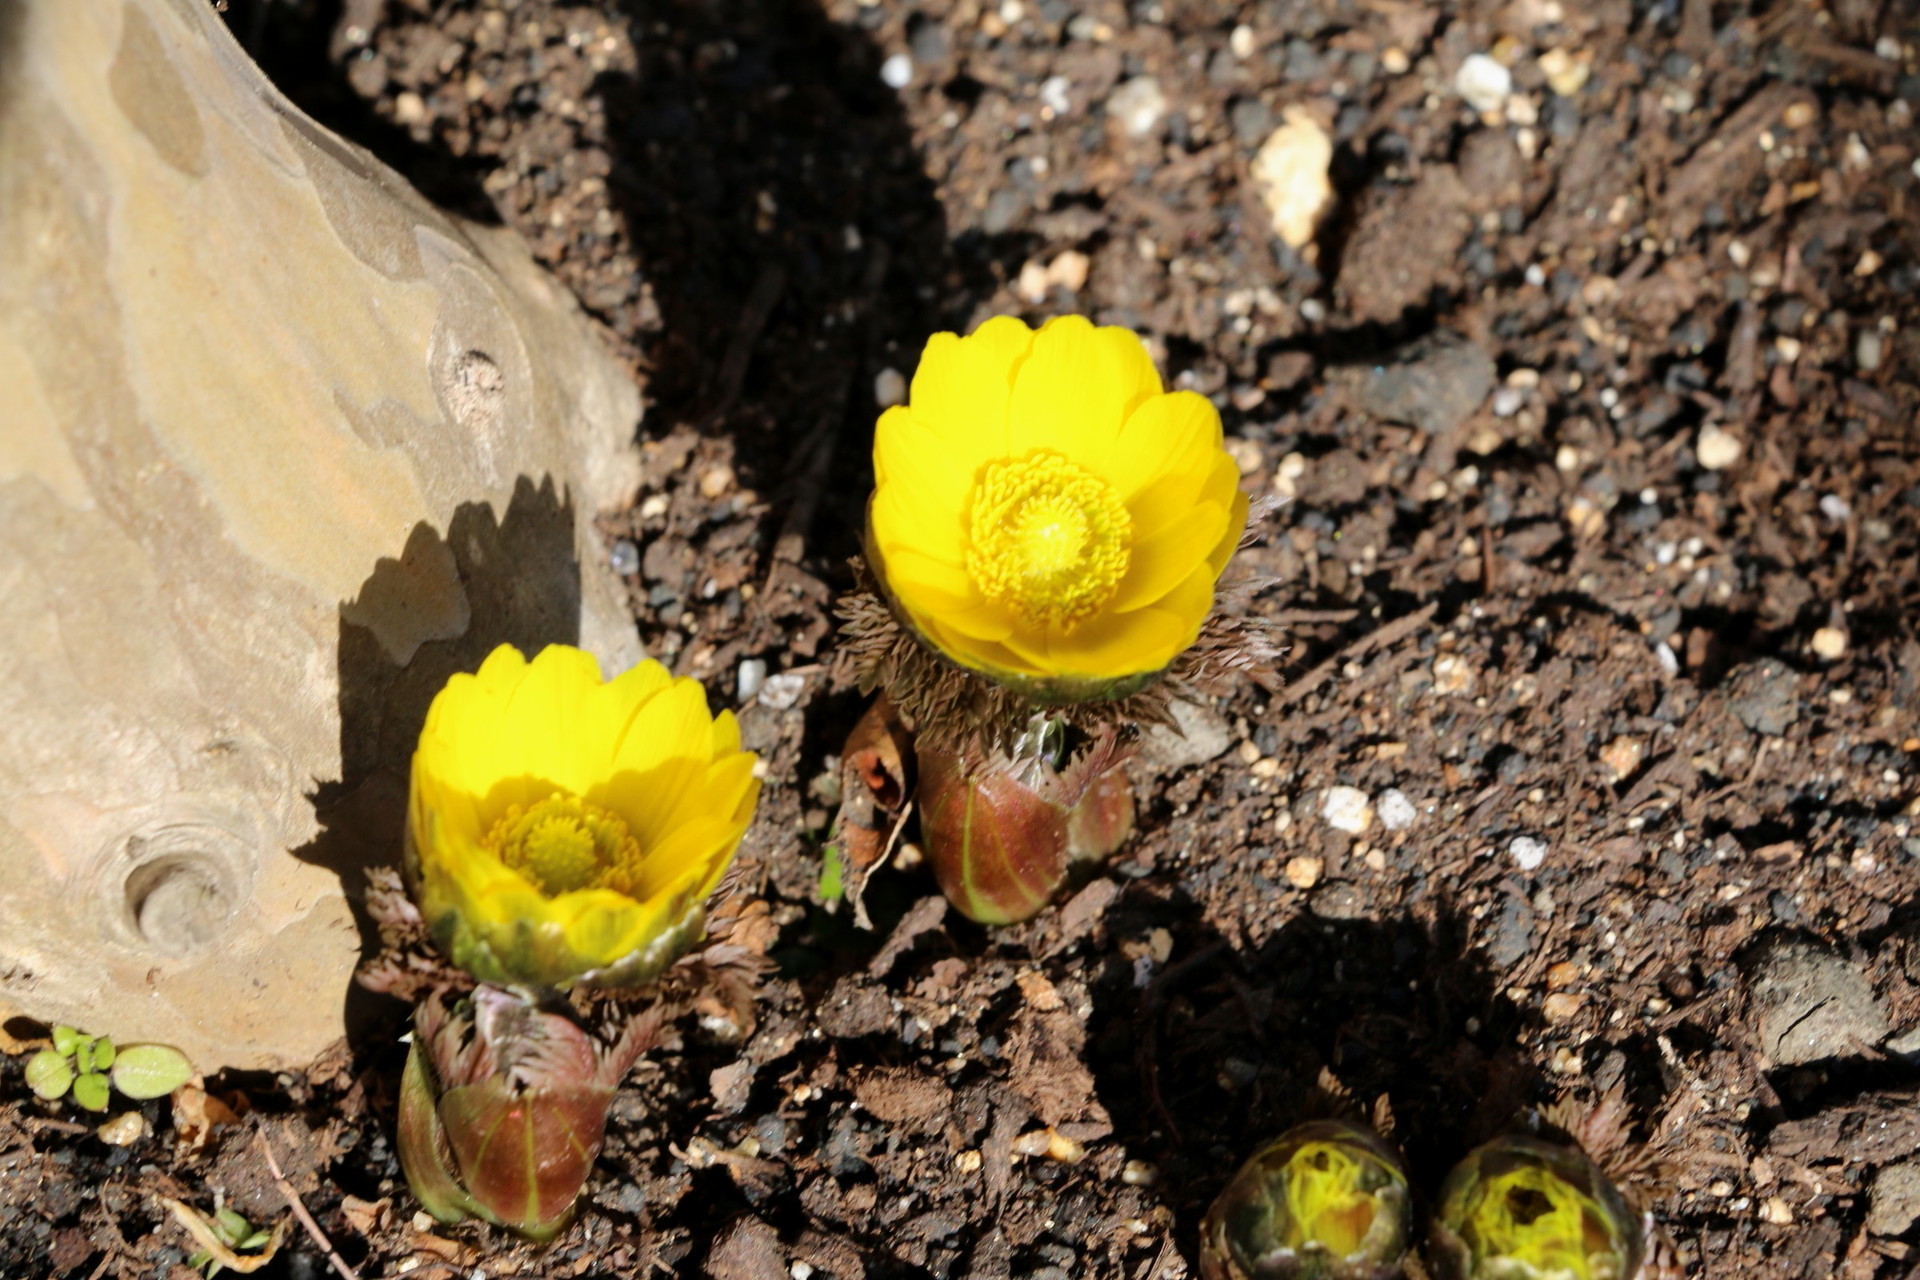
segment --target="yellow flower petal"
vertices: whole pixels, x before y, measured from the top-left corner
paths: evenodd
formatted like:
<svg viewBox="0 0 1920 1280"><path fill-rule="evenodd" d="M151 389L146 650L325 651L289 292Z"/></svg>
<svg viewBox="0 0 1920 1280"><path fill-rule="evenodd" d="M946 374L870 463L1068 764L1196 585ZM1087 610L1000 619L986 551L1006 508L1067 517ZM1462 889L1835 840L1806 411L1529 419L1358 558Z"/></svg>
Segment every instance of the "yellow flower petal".
<svg viewBox="0 0 1920 1280"><path fill-rule="evenodd" d="M972 455L982 451L982 439L988 427L976 426L973 436L955 441L930 427L928 416L905 405L887 409L876 429L874 463L877 476L884 476L886 487L899 489L914 509L946 513L959 513L971 480Z"/></svg>
<svg viewBox="0 0 1920 1280"><path fill-rule="evenodd" d="M1009 454L1018 455L1034 448L1055 450L1069 458L1089 460L1117 445L1123 424L1138 405L1162 392L1159 377L1137 335L1118 327L1096 328L1079 315L1050 320L1035 336L1032 349L1016 373L1009 409Z"/></svg>
<svg viewBox="0 0 1920 1280"><path fill-rule="evenodd" d="M1125 421L1114 447L1104 453L1104 473L1129 503L1144 487L1165 476L1205 471L1215 458L1223 457L1223 434L1219 414L1211 402L1196 392L1183 390L1153 397L1139 404Z"/></svg>
<svg viewBox="0 0 1920 1280"><path fill-rule="evenodd" d="M1221 539L1230 514L1224 505L1209 502L1188 508L1184 516L1157 532L1151 540L1135 545L1128 573L1107 607L1112 613L1123 614L1160 601L1178 584L1204 564Z"/></svg>
<svg viewBox="0 0 1920 1280"><path fill-rule="evenodd" d="M1237 549L1245 532L1250 513L1250 501L1247 495L1236 488L1226 527L1220 541L1209 555L1207 561L1212 581L1217 581L1231 557Z"/></svg>
<svg viewBox="0 0 1920 1280"><path fill-rule="evenodd" d="M1016 317L1002 316L989 319L964 339L948 332L930 337L910 386L910 401L918 416L943 438L948 448L962 450L965 456L991 456L1006 449L1007 411L1016 372L1035 341L1033 331Z"/></svg>

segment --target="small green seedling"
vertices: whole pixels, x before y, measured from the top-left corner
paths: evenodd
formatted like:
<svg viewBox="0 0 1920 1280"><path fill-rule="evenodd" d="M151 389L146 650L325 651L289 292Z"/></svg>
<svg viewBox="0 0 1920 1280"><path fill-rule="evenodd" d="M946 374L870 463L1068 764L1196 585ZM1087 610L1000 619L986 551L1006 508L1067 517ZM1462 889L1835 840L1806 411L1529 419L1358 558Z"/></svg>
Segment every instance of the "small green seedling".
<svg viewBox="0 0 1920 1280"><path fill-rule="evenodd" d="M28 1060L25 1070L28 1085L37 1096L52 1101L71 1094L76 1103L89 1111L104 1112L108 1106L110 1087L135 1101L163 1097L193 1077L192 1066L179 1050L163 1045L144 1044L117 1048L109 1037L92 1037L67 1026L55 1026L52 1033L52 1047L41 1050Z"/></svg>
<svg viewBox="0 0 1920 1280"><path fill-rule="evenodd" d="M272 1232L256 1228L232 1208L220 1206L207 1221L221 1244L234 1253L252 1253L265 1247L272 1238ZM203 1270L209 1280L224 1269L222 1261L210 1249L201 1249L188 1258L188 1266Z"/></svg>

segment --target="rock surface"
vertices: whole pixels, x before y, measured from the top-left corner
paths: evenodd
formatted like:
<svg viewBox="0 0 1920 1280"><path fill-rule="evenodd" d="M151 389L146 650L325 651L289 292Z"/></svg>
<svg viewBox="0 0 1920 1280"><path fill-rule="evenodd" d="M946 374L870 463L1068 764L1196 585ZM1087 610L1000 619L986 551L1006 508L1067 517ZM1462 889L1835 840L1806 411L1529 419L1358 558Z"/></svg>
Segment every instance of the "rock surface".
<svg viewBox="0 0 1920 1280"><path fill-rule="evenodd" d="M1881 1168L1875 1176L1871 1189L1867 1228L1876 1235L1889 1236L1904 1235L1920 1218L1920 1157Z"/></svg>
<svg viewBox="0 0 1920 1280"><path fill-rule="evenodd" d="M1806 943L1785 940L1771 945L1761 958L1754 974L1752 996L1762 1051L1776 1065L1795 1065L1857 1055L1883 1042L1890 1030L1887 1013L1866 977L1844 959Z"/></svg>
<svg viewBox="0 0 1920 1280"><path fill-rule="evenodd" d="M365 865L397 859L411 739L438 684L500 643L581 642L617 668L640 653L600 554L582 556L597 511L627 502L638 480L636 389L511 233L459 223L436 211L379 162L310 122L268 84L203 0L26 0L0 20L0 267L0 688L0 877L0 1010L183 1048L201 1069L298 1065L339 1035L361 938L348 903Z"/></svg>

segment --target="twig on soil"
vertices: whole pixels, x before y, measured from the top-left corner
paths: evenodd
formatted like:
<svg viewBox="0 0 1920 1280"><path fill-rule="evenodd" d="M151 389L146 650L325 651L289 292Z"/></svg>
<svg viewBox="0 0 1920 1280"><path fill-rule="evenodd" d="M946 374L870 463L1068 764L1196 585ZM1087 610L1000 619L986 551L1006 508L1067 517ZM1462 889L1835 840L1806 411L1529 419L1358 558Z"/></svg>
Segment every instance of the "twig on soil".
<svg viewBox="0 0 1920 1280"><path fill-rule="evenodd" d="M1275 696L1271 705L1274 710L1284 709L1295 704L1324 684L1342 665L1371 651L1388 647L1420 629L1437 611L1439 606L1436 600L1409 614L1384 624L1354 641L1321 663Z"/></svg>
<svg viewBox="0 0 1920 1280"><path fill-rule="evenodd" d="M1334 609L1326 610L1292 609L1280 611L1270 616L1270 620L1277 626L1283 627L1322 624L1339 624L1348 622L1359 616L1359 609Z"/></svg>
<svg viewBox="0 0 1920 1280"><path fill-rule="evenodd" d="M85 1135L93 1132L93 1128L84 1124L47 1117L24 1116L22 1120L28 1128L38 1131L51 1131L75 1135Z"/></svg>
<svg viewBox="0 0 1920 1280"><path fill-rule="evenodd" d="M718 422L738 399L753 352L767 323L785 288L786 270L774 263L763 269L757 278L744 305L734 334L723 357L719 380L720 388L717 400L702 418L702 428Z"/></svg>
<svg viewBox="0 0 1920 1280"><path fill-rule="evenodd" d="M256 1140L262 1151L272 1177L292 1211L314 1243L325 1253L334 1271L344 1280L359 1280L357 1272L342 1259L283 1173L264 1130L256 1130Z"/></svg>

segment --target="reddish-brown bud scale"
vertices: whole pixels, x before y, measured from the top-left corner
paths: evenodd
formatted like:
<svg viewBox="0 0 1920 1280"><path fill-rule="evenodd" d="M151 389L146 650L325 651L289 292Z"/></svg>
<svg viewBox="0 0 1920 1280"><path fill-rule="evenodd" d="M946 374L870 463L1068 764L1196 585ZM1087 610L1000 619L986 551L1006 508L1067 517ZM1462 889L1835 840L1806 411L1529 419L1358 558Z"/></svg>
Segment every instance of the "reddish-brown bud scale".
<svg viewBox="0 0 1920 1280"><path fill-rule="evenodd" d="M920 821L928 860L949 902L971 919L984 924L1011 924L1032 917L1052 899L1077 863L1107 856L1131 833L1134 807L1131 784L1115 756L1103 756L1104 766L1072 765L1063 774L1033 760L1016 765L998 756L990 761L936 749L920 751Z"/></svg>

